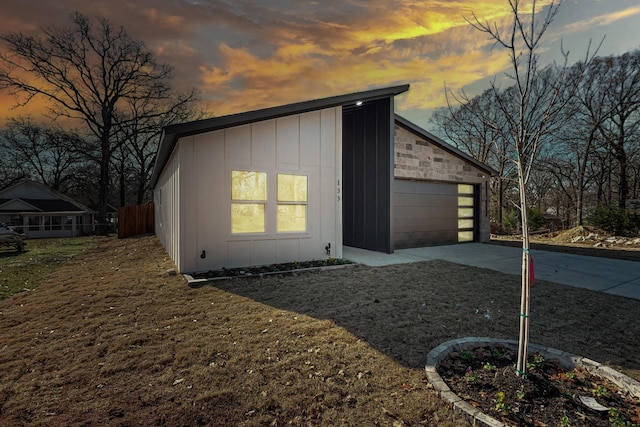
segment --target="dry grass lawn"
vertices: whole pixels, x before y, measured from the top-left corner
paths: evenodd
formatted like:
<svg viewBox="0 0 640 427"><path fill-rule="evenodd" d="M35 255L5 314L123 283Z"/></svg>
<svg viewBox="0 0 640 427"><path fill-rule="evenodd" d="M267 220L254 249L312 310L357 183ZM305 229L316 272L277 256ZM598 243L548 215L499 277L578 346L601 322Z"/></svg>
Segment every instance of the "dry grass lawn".
<svg viewBox="0 0 640 427"><path fill-rule="evenodd" d="M432 391L422 370L427 353L440 342L461 336L517 337L519 279L496 272L437 261L376 268L356 266L295 275L229 280L190 289L181 276L166 275L172 263L154 236L128 239L96 239L96 245L57 268L33 291L19 294L0 303L0 425L183 425L246 426L325 425L454 426L465 425ZM640 301L540 282L533 289L531 341L591 357L640 379L640 331L636 326Z"/></svg>

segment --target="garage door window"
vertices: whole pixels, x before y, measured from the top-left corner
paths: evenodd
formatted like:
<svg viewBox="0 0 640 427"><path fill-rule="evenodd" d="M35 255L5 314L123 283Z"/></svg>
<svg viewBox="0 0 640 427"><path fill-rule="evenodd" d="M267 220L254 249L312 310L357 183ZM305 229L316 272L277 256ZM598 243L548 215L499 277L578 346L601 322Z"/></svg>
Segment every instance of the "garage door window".
<svg viewBox="0 0 640 427"><path fill-rule="evenodd" d="M259 233L265 233L265 209L267 198L267 174L263 172L247 171L239 171L235 170L231 172L231 212L232 234Z"/></svg>
<svg viewBox="0 0 640 427"><path fill-rule="evenodd" d="M469 184L458 184L458 242L470 242L474 241L474 228L475 220L474 216L475 212L475 201L474 186Z"/></svg>

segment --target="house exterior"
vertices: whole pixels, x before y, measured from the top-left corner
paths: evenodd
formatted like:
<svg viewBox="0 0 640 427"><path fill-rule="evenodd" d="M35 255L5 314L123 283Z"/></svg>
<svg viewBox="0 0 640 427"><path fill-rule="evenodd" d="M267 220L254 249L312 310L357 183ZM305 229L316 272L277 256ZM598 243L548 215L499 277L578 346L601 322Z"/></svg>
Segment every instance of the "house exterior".
<svg viewBox="0 0 640 427"><path fill-rule="evenodd" d="M152 186L154 190L156 233L181 272L190 272L336 257L341 259L343 245L390 253L399 247L489 240L487 181L493 171L394 113L394 97L408 90L409 85L401 85L170 126L164 129L152 175ZM431 221L429 216L438 211L438 206L446 210L446 217ZM428 206L436 198L441 205ZM438 172L427 172L430 167L436 168ZM437 231L429 231L437 222Z"/></svg>
<svg viewBox="0 0 640 427"><path fill-rule="evenodd" d="M29 238L72 237L92 233L94 213L85 206L43 184L28 180L23 180L0 191L0 221L11 226L14 230L24 234Z"/></svg>

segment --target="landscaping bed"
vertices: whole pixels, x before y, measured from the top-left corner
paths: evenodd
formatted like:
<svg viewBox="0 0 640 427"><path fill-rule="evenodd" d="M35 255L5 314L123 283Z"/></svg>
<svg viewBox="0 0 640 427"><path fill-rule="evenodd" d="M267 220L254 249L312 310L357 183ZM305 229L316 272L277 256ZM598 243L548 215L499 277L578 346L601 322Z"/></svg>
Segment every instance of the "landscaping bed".
<svg viewBox="0 0 640 427"><path fill-rule="evenodd" d="M211 280L227 278L240 277L260 276L274 274L284 274L298 271L311 270L327 267L353 264L350 261L337 258L328 258L321 260L300 261L259 266L236 268L223 268L219 269L193 273L189 275L192 280Z"/></svg>
<svg viewBox="0 0 640 427"><path fill-rule="evenodd" d="M530 354L525 377L515 373L516 352L512 349L496 345L451 352L448 356L439 362L438 372L453 392L459 397L488 415L503 422L509 426L521 426L626 427L637 426L640 422L640 402L637 397L605 378L592 374L583 365L568 370L554 360L547 360L539 353Z"/></svg>

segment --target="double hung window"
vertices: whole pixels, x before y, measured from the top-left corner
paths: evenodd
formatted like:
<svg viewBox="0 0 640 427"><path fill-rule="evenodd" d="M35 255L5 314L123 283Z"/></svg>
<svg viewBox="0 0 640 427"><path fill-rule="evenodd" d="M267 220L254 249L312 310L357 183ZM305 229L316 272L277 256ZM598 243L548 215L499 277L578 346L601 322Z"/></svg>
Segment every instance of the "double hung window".
<svg viewBox="0 0 640 427"><path fill-rule="evenodd" d="M231 170L231 234L269 233L269 215L276 215L275 225L277 233L298 233L307 231L308 179L306 175L283 174L277 174L275 207L268 208L268 174L264 172Z"/></svg>
<svg viewBox="0 0 640 427"><path fill-rule="evenodd" d="M301 175L278 174L277 179L277 232L305 232L307 229L307 209L308 197L307 176Z"/></svg>
<svg viewBox="0 0 640 427"><path fill-rule="evenodd" d="M231 224L232 234L259 233L263 233L266 231L265 220L265 211L267 200L267 174L263 172L243 171L233 170L231 184Z"/></svg>

